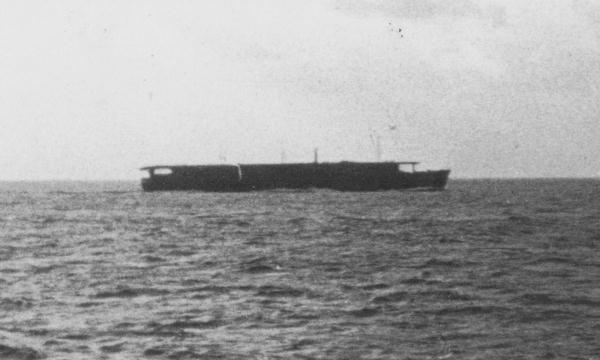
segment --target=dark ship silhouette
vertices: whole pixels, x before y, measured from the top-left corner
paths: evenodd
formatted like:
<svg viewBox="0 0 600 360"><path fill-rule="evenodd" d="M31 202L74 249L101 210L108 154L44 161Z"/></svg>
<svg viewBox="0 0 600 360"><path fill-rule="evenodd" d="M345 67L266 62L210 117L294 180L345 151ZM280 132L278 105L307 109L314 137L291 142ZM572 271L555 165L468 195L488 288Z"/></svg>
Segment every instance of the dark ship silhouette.
<svg viewBox="0 0 600 360"><path fill-rule="evenodd" d="M416 162L350 162L320 163L316 161L311 163L260 164L218 165L179 165L175 166L163 165L144 167L140 170L148 171L149 177L142 179L142 187L144 191L193 190L215 192L235 192L280 189L296 189L323 188L341 191L366 191L411 189L426 190L444 190L451 170L415 171ZM400 168L404 165L411 165L411 171L405 171Z"/></svg>

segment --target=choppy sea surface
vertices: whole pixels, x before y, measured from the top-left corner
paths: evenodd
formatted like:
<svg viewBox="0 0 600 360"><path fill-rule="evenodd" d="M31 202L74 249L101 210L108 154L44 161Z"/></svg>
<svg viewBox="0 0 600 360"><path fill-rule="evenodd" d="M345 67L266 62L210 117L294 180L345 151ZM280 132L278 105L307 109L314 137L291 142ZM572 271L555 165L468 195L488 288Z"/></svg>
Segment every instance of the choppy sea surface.
<svg viewBox="0 0 600 360"><path fill-rule="evenodd" d="M142 193L137 183L0 183L0 359L506 359L600 359L600 180L472 180L452 181L444 192L402 192L346 193L331 191L280 191L227 194L191 192Z"/></svg>

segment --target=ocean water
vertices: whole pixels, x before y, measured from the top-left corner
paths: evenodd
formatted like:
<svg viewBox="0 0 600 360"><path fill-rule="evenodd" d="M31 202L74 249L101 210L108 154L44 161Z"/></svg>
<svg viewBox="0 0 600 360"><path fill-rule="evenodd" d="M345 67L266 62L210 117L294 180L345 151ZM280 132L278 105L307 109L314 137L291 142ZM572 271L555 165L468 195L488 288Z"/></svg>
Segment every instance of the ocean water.
<svg viewBox="0 0 600 360"><path fill-rule="evenodd" d="M280 191L233 194L197 193L142 193L136 183L0 183L0 359L442 359L600 359L600 180L495 180L451 181L446 192L405 192L343 193L332 191Z"/></svg>

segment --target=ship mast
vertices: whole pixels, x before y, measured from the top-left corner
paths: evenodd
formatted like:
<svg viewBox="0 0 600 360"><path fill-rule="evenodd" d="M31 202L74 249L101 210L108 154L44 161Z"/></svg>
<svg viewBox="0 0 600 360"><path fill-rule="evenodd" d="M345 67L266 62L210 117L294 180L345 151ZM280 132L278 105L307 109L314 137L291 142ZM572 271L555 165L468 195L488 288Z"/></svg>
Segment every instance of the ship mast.
<svg viewBox="0 0 600 360"><path fill-rule="evenodd" d="M379 134L371 129L369 135L373 146L375 151L376 161L379 162L381 161L382 155L381 138L380 134Z"/></svg>
<svg viewBox="0 0 600 360"><path fill-rule="evenodd" d="M285 163L286 159L286 156L285 149L282 149L280 153L281 161L281 163Z"/></svg>

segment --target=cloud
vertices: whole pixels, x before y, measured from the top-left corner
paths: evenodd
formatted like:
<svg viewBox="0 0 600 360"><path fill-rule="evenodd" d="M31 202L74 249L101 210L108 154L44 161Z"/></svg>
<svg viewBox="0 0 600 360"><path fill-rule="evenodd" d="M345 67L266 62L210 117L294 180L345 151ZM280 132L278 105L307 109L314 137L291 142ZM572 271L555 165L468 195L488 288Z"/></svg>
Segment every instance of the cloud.
<svg viewBox="0 0 600 360"><path fill-rule="evenodd" d="M539 1L522 2L517 0L441 2L437 1L407 1L388 2L373 0L340 0L335 3L341 14L366 21L391 22L402 28L403 38L396 38L397 50L394 54L405 65L396 69L387 66L390 75L413 96L396 95L405 106L419 109L417 113L424 128L433 125L436 131L429 135L442 134L437 143L454 143L453 163L459 172L481 174L494 172L494 164L514 175L555 174L559 169L575 174L593 173L598 163L581 163L581 159L599 149L592 135L599 136L600 128L593 120L599 110L595 99L599 96L600 66L600 5L588 0L560 1L553 2ZM427 116L445 119L437 124ZM579 172L572 172L573 164L580 164ZM419 80L406 83L406 77Z"/></svg>
<svg viewBox="0 0 600 360"><path fill-rule="evenodd" d="M480 19L490 22L495 26L503 26L506 22L506 12L505 7L493 1L483 1L458 0L454 1L438 0L400 0L396 1L376 0L335 0L335 8L346 13L356 15L365 16L377 14L381 16L390 17L403 20L416 19L429 19L442 17L459 18L467 17Z"/></svg>
<svg viewBox="0 0 600 360"><path fill-rule="evenodd" d="M462 16L469 14L480 14L480 9L470 1L466 0L447 1L437 0L400 0L396 1L374 0L336 0L335 5L337 9L349 12L366 14L367 13L379 13L396 17L409 18L428 18L441 15Z"/></svg>
<svg viewBox="0 0 600 360"><path fill-rule="evenodd" d="M6 155L14 177L66 176L92 177L115 168L123 174L141 164L159 162L211 162L223 147L231 161L278 161L280 147L285 147L289 160L304 161L314 146L319 146L324 159L372 159L368 136L369 129L384 129L396 123L400 158L423 160L429 168L450 152L449 165L460 175L561 174L571 170L564 163L579 165L582 174L596 173L600 165L591 154L599 153L600 128L597 124L600 72L598 4L589 0L558 1L484 0L473 1L347 0L285 2L266 0L257 2L183 3L173 7L151 2L111 7L101 4L86 7L75 1L59 7L14 9L2 14L6 56L0 59L2 117L8 130L0 135L0 150ZM89 171L78 165L91 158ZM562 164L544 161L550 154ZM586 156L590 161L586 166L579 159Z"/></svg>
<svg viewBox="0 0 600 360"><path fill-rule="evenodd" d="M574 10L588 18L596 28L596 30L600 30L600 5L597 1L587 0L573 0L573 6Z"/></svg>

